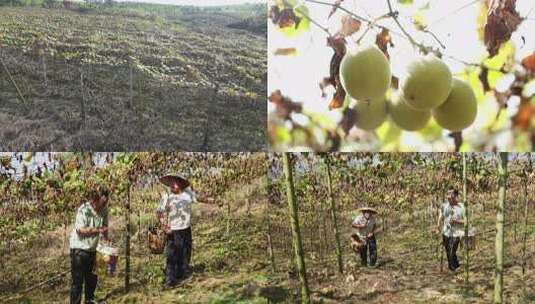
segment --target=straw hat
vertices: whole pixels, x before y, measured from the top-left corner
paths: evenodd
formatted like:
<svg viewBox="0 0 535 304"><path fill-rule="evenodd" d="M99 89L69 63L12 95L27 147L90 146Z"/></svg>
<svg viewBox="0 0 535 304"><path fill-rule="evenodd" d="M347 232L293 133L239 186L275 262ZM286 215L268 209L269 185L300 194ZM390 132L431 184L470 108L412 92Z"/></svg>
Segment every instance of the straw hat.
<svg viewBox="0 0 535 304"><path fill-rule="evenodd" d="M377 214L378 212L375 208L367 207L362 207L357 210L361 212L367 212L365 211Z"/></svg>
<svg viewBox="0 0 535 304"><path fill-rule="evenodd" d="M180 175L176 174L167 174L159 178L159 181L165 185L171 187L174 183L178 183L181 188L183 189L188 188L190 184L188 180L184 177Z"/></svg>

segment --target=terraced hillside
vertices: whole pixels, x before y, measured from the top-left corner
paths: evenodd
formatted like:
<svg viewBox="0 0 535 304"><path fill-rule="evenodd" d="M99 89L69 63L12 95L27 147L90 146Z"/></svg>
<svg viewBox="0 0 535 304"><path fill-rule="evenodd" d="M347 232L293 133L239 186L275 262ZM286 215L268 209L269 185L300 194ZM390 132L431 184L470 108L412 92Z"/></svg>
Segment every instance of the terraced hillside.
<svg viewBox="0 0 535 304"><path fill-rule="evenodd" d="M247 28L233 26L252 19L242 9L233 13L232 8L205 9L169 7L159 5L138 7L124 4L117 7L107 7L88 9L1 8L0 13L0 57L3 63L0 69L0 148L5 151L82 149L105 150L185 150L200 151L259 150L265 146L266 108L262 98L266 95L266 36L255 27ZM248 6L251 15L265 13L264 6Z"/></svg>

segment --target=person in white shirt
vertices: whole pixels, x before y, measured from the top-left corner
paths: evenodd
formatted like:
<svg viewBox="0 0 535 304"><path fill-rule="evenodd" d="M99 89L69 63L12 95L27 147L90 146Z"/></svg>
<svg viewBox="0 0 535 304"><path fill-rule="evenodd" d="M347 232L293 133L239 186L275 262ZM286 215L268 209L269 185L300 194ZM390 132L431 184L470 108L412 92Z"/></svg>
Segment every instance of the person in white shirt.
<svg viewBox="0 0 535 304"><path fill-rule="evenodd" d="M356 238L360 244L356 247L359 252L361 259L362 266L367 266L374 267L377 260L377 247L375 235L378 231L375 216L378 212L373 208L365 207L358 210L362 212L352 221L352 226L355 230L355 235L351 237L355 240ZM369 254L369 264L368 261L368 252Z"/></svg>
<svg viewBox="0 0 535 304"><path fill-rule="evenodd" d="M100 186L88 186L96 188L89 191L89 201L81 205L77 211L74 227L71 233L70 238L71 274L72 279L70 293L70 304L81 304L82 296L82 290L85 284L85 303L97 303L94 299L94 294L97 284L97 275L93 273L95 265L96 255L96 249L98 245L101 234L104 239L108 240L108 213L107 208L109 192L106 186L98 185Z"/></svg>
<svg viewBox="0 0 535 304"><path fill-rule="evenodd" d="M157 209L157 215L167 234L166 253L166 275L165 286L170 287L175 286L182 281L190 277L192 272L190 266L192 247L191 221L192 205L196 200L196 195L191 189L188 180L178 175L165 175L159 179L164 184L170 187L170 193L165 193L162 197L159 205Z"/></svg>
<svg viewBox="0 0 535 304"><path fill-rule="evenodd" d="M464 205L458 202L458 198L459 194L458 190L454 188L450 188L447 193L447 201L443 204L438 218L437 229L442 232L443 244L447 255L448 263L448 268L453 272L460 267L460 264L456 253L462 236L464 235L464 228L466 217Z"/></svg>

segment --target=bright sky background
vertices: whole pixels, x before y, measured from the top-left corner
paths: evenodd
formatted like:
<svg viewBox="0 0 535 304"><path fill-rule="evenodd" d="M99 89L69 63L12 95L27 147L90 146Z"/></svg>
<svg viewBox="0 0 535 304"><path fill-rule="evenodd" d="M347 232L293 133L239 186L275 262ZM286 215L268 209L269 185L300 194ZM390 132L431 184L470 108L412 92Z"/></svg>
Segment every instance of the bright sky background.
<svg viewBox="0 0 535 304"><path fill-rule="evenodd" d="M328 99L321 99L321 92L318 85L322 78L329 75L329 64L333 53L332 49L326 46L326 33L313 24L309 32L296 38L288 38L277 31L271 22L269 22L268 60L268 93L280 88L284 95L290 96L293 100L303 102L305 110L324 113L336 120L341 116L337 111L328 112ZM431 9L424 11L424 19L428 25L428 29L437 35L447 48L441 51L446 55L444 60L454 74L464 69L465 65L449 58L449 56L468 62L478 63L486 54L486 50L477 33L477 19L479 12L479 1L453 14L458 9L473 1L465 0L432 1L426 0L414 0L414 4L407 6L398 4L396 0L391 0L395 10L400 11L400 21L413 37L426 45L439 46L430 35L416 31L413 25L411 17L417 9L429 2ZM392 30L391 34L395 47L390 50L392 71L394 75L403 77L404 65L418 54L403 36L391 18L378 22ZM532 31L535 26L535 9L530 16L530 20L524 21L512 38L519 60L535 51L535 36ZM373 19L388 12L387 0L345 0L343 6L368 19ZM330 11L330 6L311 3L305 3L312 18L328 28L332 34L340 28L340 18L346 14L339 10L329 21L327 18ZM523 17L535 4L534 0L517 0L517 9ZM299 56L273 56L275 49L297 47ZM375 37L378 31L374 30L368 33L362 44L375 43ZM352 45L363 31L364 24L360 31L348 40L348 45ZM522 34L526 38L525 45L521 40ZM413 132L404 132L408 137ZM273 105L269 104L270 112ZM334 1L324 0L325 3Z"/></svg>
<svg viewBox="0 0 535 304"><path fill-rule="evenodd" d="M231 5L247 3L266 3L268 0L142 0L138 1L127 1L130 2L136 2L155 3L162 4L183 5L207 6ZM121 2L128 2L123 0L118 0Z"/></svg>

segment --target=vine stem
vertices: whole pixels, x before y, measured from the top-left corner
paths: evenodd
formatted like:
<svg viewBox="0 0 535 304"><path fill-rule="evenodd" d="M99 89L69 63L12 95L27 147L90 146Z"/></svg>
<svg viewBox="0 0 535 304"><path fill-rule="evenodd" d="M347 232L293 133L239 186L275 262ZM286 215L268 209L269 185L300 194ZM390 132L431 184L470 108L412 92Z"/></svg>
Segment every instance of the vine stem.
<svg viewBox="0 0 535 304"><path fill-rule="evenodd" d="M407 31L401 24L398 19L397 14L393 14L394 10L393 9L391 2L391 0L386 0L387 2L388 8L390 13L394 15L391 16L399 28L409 41L414 47L419 49L422 53L427 53L431 51L437 53L437 55L441 55L441 53L437 50L433 50L433 49L422 44L416 41ZM432 35L436 40L436 38L433 33ZM440 45L443 46L442 43L441 44L439 40Z"/></svg>
<svg viewBox="0 0 535 304"><path fill-rule="evenodd" d="M418 48L421 52L426 53L433 52L441 57L442 53L438 50L436 50L431 47L428 47L416 41L402 26L397 18L398 12L394 11L390 2L390 0L388 0L389 9L389 13L386 14L387 16L392 17L397 24L400 29L403 33L396 32L385 26L375 23L375 21L358 15L351 11L341 6L326 2L317 0L305 0L305 2L314 3L334 7L336 7L340 10L345 12L354 17L358 20L367 23L369 27L375 27L381 29L387 30L392 33L408 40L414 47Z"/></svg>
<svg viewBox="0 0 535 304"><path fill-rule="evenodd" d="M360 21L367 23L370 26L379 27L377 28L385 29L390 31L390 29L386 27L379 24L374 24L374 21L361 16L356 14L353 12L345 8L340 5L338 6L334 4L326 2L315 0L305 0L305 2L307 2L335 7L335 6L339 9L345 12L354 17ZM393 12L389 13L392 14L392 13Z"/></svg>

